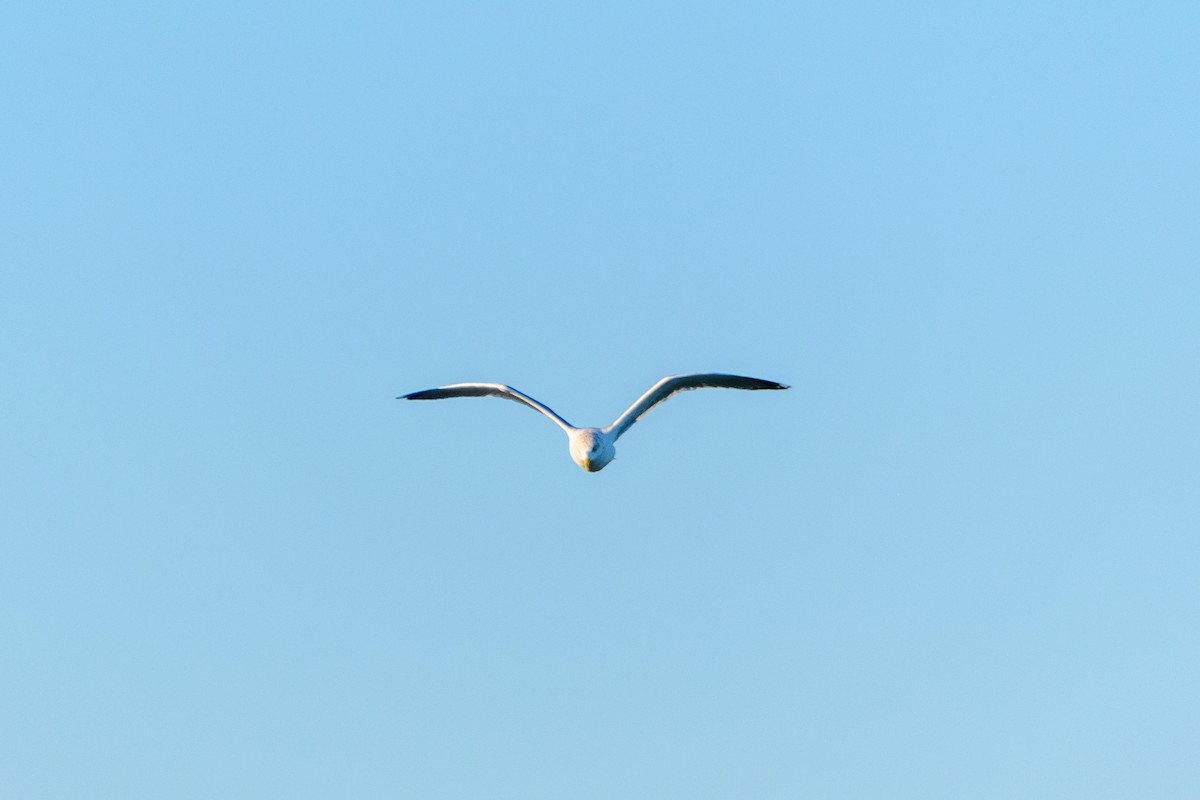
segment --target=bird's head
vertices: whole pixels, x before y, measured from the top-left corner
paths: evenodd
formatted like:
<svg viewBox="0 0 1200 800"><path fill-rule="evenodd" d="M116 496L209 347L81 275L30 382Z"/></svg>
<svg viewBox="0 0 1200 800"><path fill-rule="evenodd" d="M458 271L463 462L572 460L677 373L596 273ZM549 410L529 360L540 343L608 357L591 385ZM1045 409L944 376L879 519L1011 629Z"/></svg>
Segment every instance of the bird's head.
<svg viewBox="0 0 1200 800"><path fill-rule="evenodd" d="M615 455L615 450L608 436L598 429L582 429L577 431L571 436L570 445L570 452L573 460L583 469L589 472L597 472L609 463Z"/></svg>

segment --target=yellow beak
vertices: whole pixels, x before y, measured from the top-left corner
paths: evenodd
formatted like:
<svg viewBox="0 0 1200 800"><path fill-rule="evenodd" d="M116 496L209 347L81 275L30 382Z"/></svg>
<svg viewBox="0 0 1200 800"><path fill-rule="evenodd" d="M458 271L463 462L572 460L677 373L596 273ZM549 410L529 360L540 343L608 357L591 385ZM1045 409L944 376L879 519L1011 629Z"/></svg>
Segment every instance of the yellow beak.
<svg viewBox="0 0 1200 800"><path fill-rule="evenodd" d="M585 470L590 472L590 460L585 456L582 460L582 465Z"/></svg>

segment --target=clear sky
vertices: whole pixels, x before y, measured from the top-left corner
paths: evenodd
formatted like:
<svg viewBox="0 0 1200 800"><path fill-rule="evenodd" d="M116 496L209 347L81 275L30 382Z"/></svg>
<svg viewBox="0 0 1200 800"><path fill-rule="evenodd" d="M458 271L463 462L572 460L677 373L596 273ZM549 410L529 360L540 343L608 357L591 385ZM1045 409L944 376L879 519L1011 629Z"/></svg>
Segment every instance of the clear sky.
<svg viewBox="0 0 1200 800"><path fill-rule="evenodd" d="M0 37L0 796L15 798L1103 798L1200 796L1200 146L1200 11L1195 3L482 3L37 3L4 10ZM596 475L573 466L561 431L534 413L494 399L400 404L397 394L464 380L511 382L579 424L604 425L663 374L727 371L791 383L790 392L695 391L668 401L621 439L616 462Z"/></svg>

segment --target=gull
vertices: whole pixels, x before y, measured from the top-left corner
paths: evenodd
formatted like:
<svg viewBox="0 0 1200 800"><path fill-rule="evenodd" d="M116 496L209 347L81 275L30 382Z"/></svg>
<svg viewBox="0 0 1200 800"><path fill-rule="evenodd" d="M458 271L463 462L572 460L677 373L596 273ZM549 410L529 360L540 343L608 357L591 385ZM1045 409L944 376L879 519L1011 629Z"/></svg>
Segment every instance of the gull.
<svg viewBox="0 0 1200 800"><path fill-rule="evenodd" d="M598 472L614 459L616 440L651 409L674 394L682 391L703 388L725 388L749 390L782 390L790 387L772 381L726 374L696 373L664 377L640 397L611 424L603 428L573 426L547 406L508 385L492 383L459 383L411 393L395 398L410 400L431 400L458 397L496 396L518 402L543 414L560 427L568 436L570 454L575 463L587 472Z"/></svg>

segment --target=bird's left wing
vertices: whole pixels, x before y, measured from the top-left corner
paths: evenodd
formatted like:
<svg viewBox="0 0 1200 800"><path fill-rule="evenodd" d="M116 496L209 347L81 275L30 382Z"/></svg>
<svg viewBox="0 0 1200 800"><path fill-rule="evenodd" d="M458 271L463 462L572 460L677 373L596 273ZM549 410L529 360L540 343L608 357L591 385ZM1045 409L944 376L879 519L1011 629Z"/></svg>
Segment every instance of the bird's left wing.
<svg viewBox="0 0 1200 800"><path fill-rule="evenodd" d="M788 386L767 380L733 375L704 373L670 376L662 379L636 401L615 421L603 431L611 434L614 440L619 437L631 426L652 408L677 392L701 388L728 388L750 390L778 390L790 388Z"/></svg>
<svg viewBox="0 0 1200 800"><path fill-rule="evenodd" d="M496 396L514 401L530 407L548 417L569 434L575 428L550 408L519 391L507 385L488 383L460 383L411 393L397 398L411 400L428 400L458 397Z"/></svg>

